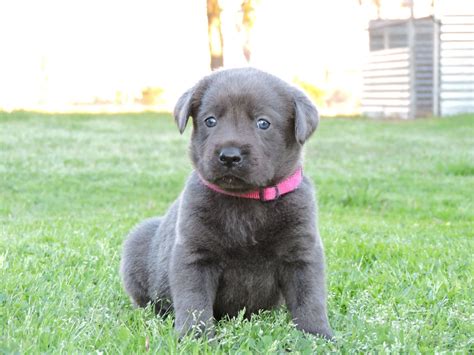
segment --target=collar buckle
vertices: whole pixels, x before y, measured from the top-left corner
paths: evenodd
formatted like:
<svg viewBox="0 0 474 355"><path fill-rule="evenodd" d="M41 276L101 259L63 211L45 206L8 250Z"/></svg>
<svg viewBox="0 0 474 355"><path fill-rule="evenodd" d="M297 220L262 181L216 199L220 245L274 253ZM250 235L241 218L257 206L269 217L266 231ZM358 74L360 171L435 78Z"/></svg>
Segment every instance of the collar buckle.
<svg viewBox="0 0 474 355"><path fill-rule="evenodd" d="M265 202L269 201L276 200L280 197L280 193L279 189L277 185L276 185L274 186L273 186L265 188L259 188L259 199L261 202ZM265 190L271 188L275 189L275 197L270 199L265 199Z"/></svg>

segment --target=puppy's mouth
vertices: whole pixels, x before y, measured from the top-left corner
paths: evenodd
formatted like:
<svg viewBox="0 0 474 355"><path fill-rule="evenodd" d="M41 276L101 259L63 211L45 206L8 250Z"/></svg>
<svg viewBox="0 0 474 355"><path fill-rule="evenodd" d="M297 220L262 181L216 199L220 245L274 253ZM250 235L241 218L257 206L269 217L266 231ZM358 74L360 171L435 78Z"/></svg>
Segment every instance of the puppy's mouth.
<svg viewBox="0 0 474 355"><path fill-rule="evenodd" d="M229 191L242 192L248 191L254 188L253 186L241 178L231 174L227 174L216 178L211 182L224 189Z"/></svg>

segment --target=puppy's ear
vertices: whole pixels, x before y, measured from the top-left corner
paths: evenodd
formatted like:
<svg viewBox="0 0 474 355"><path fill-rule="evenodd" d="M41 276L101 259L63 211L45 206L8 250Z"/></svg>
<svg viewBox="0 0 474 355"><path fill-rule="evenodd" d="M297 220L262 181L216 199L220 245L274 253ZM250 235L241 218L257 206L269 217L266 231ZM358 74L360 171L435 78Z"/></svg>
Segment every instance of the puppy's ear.
<svg viewBox="0 0 474 355"><path fill-rule="evenodd" d="M177 125L181 134L184 132L187 122L192 111L192 106L193 96L195 92L195 86L185 92L178 100L175 106L174 111L174 117Z"/></svg>
<svg viewBox="0 0 474 355"><path fill-rule="evenodd" d="M202 79L194 86L190 89L185 92L178 100L175 106L174 111L174 116L181 135L184 131L190 116L194 117L197 113L203 96L205 92L208 88L212 80L211 75Z"/></svg>
<svg viewBox="0 0 474 355"><path fill-rule="evenodd" d="M303 145L304 143L311 135L316 129L319 122L319 115L317 110L314 104L310 100L303 92L298 89L294 89L294 105L295 129L295 133L296 139L300 145Z"/></svg>

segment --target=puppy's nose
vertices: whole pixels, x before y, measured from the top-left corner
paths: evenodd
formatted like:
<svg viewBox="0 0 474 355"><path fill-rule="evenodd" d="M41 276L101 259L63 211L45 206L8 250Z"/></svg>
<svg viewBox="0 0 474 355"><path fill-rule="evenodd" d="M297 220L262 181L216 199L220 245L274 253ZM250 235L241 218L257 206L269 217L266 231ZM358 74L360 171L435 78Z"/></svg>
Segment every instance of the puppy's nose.
<svg viewBox="0 0 474 355"><path fill-rule="evenodd" d="M242 153L240 149L235 147L224 147L219 153L219 160L222 164L228 166L226 167L230 167L238 165L242 160Z"/></svg>

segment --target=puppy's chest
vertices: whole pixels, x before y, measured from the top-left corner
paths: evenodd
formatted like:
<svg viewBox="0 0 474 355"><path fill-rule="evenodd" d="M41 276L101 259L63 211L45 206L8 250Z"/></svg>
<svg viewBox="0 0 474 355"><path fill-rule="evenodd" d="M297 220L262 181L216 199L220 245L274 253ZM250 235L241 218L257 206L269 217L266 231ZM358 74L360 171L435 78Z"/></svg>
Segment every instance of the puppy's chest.
<svg viewBox="0 0 474 355"><path fill-rule="evenodd" d="M228 249L242 248L261 249L257 246L264 244L269 252L277 243L280 235L284 233L288 226L292 223L291 218L288 214L283 212L274 205L257 205L248 207L242 206L235 208L222 208L210 218L211 223L214 223L221 247Z"/></svg>

